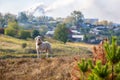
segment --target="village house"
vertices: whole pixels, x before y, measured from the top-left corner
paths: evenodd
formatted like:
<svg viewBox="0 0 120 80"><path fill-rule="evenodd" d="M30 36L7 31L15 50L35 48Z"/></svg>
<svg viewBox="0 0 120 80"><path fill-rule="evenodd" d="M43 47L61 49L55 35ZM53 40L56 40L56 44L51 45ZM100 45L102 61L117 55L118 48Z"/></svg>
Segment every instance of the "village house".
<svg viewBox="0 0 120 80"><path fill-rule="evenodd" d="M83 41L84 37L84 35L82 35L79 31L75 30L69 30L69 36L68 34L69 41L78 42Z"/></svg>
<svg viewBox="0 0 120 80"><path fill-rule="evenodd" d="M69 32L68 39L69 41L78 42L83 41L84 37L84 35L81 35L81 33L79 31L70 29ZM53 37L54 35L54 30L52 31L47 31L45 35L47 37Z"/></svg>

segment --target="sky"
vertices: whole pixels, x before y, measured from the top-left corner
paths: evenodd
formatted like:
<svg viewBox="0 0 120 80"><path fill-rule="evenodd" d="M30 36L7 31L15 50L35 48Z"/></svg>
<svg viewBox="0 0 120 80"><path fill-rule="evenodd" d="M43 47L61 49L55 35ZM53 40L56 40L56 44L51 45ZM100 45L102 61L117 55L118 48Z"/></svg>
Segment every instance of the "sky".
<svg viewBox="0 0 120 80"><path fill-rule="evenodd" d="M45 15L55 17L65 17L69 16L72 11L77 10L81 11L83 14L85 18L97 18L101 20L105 20L112 21L118 23L120 23L120 7L119 3L120 5L120 0L0 0L0 12L3 13L8 13L8 12L13 14L17 14L22 11L30 12L31 13L37 8L39 8L39 10L44 9ZM39 15L39 14L37 11L35 14Z"/></svg>

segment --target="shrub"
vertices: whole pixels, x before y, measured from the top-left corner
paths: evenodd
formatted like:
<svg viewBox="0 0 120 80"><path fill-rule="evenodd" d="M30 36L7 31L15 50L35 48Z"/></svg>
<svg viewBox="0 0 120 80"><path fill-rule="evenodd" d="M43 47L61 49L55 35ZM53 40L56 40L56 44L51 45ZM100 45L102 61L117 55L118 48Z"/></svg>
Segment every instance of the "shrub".
<svg viewBox="0 0 120 80"><path fill-rule="evenodd" d="M120 66L120 62L119 64L120 60L120 48L117 44L117 39L116 37L112 37L112 43L108 43L110 42L107 40L105 42L101 42L97 48L97 50L95 46L94 48L93 51L94 49L93 56L93 61L94 62L90 61L88 63L91 69L89 70L88 68L89 78L87 75L88 79L89 80L120 80L120 68L119 70ZM85 65L87 62L82 61L84 62L78 64L83 65L84 63L84 67L83 70L82 70L81 66L79 66L77 67L80 68L80 70L77 70L77 71L81 72L79 71L81 70L84 71ZM79 79L81 78L77 77L78 80L81 80ZM108 67L108 63L110 63L109 65ZM77 68L73 68L76 69L77 69ZM105 59L105 63L104 61ZM95 61L95 65L94 63ZM75 76L76 78L76 75Z"/></svg>
<svg viewBox="0 0 120 80"><path fill-rule="evenodd" d="M6 28L5 31L5 35L13 36L13 38L16 34L16 31L14 29L10 28Z"/></svg>
<svg viewBox="0 0 120 80"><path fill-rule="evenodd" d="M31 36L30 32L28 31L23 30L19 31L19 38L24 39L30 38Z"/></svg>
<svg viewBox="0 0 120 80"><path fill-rule="evenodd" d="M114 76L114 65L118 63L120 60L120 48L117 44L117 38L116 37L112 37L112 43L111 44L108 42L105 43L104 46L106 52L107 60L111 63L112 71L112 80L113 80Z"/></svg>
<svg viewBox="0 0 120 80"><path fill-rule="evenodd" d="M0 34L4 34L4 28L0 28Z"/></svg>
<svg viewBox="0 0 120 80"><path fill-rule="evenodd" d="M83 76L82 80L85 80L85 72L89 71L88 70L88 62L83 59L82 58L82 62L80 64L78 61L78 68L82 71L83 75L81 76Z"/></svg>
<svg viewBox="0 0 120 80"><path fill-rule="evenodd" d="M96 63L96 65L92 71L93 73L94 74L99 78L103 80L107 80L108 75L110 74L110 70L108 68L108 64L102 65L101 61L100 61Z"/></svg>
<svg viewBox="0 0 120 80"><path fill-rule="evenodd" d="M31 36L33 39L40 34L38 30L33 30Z"/></svg>
<svg viewBox="0 0 120 80"><path fill-rule="evenodd" d="M57 40L64 42L64 44L67 42L68 38L68 29L65 24L58 24L55 30L54 34L54 38Z"/></svg>
<svg viewBox="0 0 120 80"><path fill-rule="evenodd" d="M26 43L22 43L22 48L26 48L27 46L27 44Z"/></svg>

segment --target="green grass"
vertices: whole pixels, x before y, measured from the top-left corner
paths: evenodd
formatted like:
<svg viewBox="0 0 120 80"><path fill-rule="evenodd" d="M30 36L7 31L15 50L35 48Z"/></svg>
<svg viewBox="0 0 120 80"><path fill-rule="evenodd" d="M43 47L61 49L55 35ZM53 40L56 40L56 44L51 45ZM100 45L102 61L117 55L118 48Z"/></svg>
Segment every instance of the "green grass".
<svg viewBox="0 0 120 80"><path fill-rule="evenodd" d="M0 43L1 41L0 48L0 58L15 57L36 57L35 46L35 40L30 39L28 40L24 40L11 37L10 36L0 35ZM72 55L76 55L86 53L91 53L91 47L94 45L90 45L82 43L68 43L64 44L61 42L48 38L46 39L45 40L50 42L52 46L53 51L53 55L55 56L59 56L57 55L61 56L65 55L67 56ZM24 50L22 47L22 43L27 43L27 46Z"/></svg>

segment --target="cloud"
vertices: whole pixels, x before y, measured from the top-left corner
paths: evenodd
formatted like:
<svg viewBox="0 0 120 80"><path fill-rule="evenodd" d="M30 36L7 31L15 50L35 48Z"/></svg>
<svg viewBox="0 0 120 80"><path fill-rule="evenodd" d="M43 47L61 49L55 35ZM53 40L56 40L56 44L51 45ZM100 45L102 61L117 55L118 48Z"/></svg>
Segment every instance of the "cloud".
<svg viewBox="0 0 120 80"><path fill-rule="evenodd" d="M72 3L76 0L67 0L61 1L63 0L58 0L54 2L45 9L46 12L51 11L52 11L61 7L64 7L68 5L72 5L70 4Z"/></svg>
<svg viewBox="0 0 120 80"><path fill-rule="evenodd" d="M69 5L75 1L76 0L66 0L63 2L60 0L56 0L58 1L54 1L52 4L48 5L45 4L41 2L35 4L31 7L30 7L26 10L24 11L28 14L34 14L35 12L42 13L43 13L43 14L47 12L51 12L57 9L62 8L68 5Z"/></svg>
<svg viewBox="0 0 120 80"><path fill-rule="evenodd" d="M120 15L119 17L120 11L118 9L120 8L120 4L119 6L120 0L94 0L93 3L94 4L90 7L94 9L93 13L94 12L95 12L93 16L94 18L95 13L97 16L95 17L99 17L101 19L106 19L112 21L119 22L120 20ZM88 9L89 11L89 8ZM97 11L98 12L96 12L96 11Z"/></svg>
<svg viewBox="0 0 120 80"><path fill-rule="evenodd" d="M31 6L33 7L28 7L25 11L26 13L31 15L35 13L37 11L41 11L39 12L44 13L45 4L41 2L37 3L33 5Z"/></svg>
<svg viewBox="0 0 120 80"><path fill-rule="evenodd" d="M120 0L54 0L53 2L49 4L41 3L41 2L34 5L33 6L32 8L29 8L28 12L32 12L31 13L37 10L40 12L44 12L48 15L52 16L56 16L57 18L57 16L64 17L70 15L70 13L74 10L79 10L86 16L84 17L91 18L98 18L102 20L103 19L109 20L112 21L120 22L120 15L119 17L120 11L119 12L120 4L119 6Z"/></svg>

